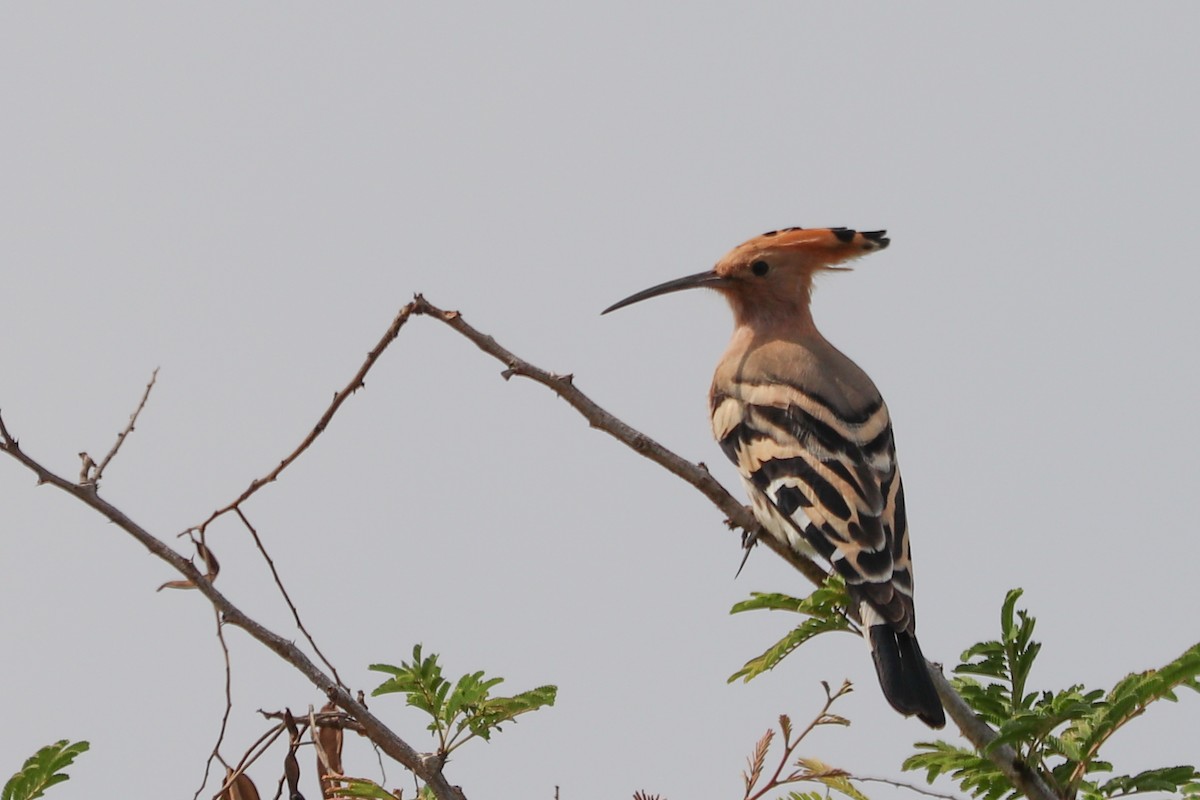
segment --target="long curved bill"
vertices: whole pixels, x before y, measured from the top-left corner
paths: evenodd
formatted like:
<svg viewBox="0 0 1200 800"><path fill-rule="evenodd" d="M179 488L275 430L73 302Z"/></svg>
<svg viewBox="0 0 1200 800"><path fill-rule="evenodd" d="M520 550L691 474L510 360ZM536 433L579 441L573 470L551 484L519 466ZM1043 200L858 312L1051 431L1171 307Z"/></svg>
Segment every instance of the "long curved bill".
<svg viewBox="0 0 1200 800"><path fill-rule="evenodd" d="M610 306L603 311L602 315L638 302L654 297L687 289L704 287L717 288L726 284L728 280L711 270L665 282L634 294Z"/></svg>

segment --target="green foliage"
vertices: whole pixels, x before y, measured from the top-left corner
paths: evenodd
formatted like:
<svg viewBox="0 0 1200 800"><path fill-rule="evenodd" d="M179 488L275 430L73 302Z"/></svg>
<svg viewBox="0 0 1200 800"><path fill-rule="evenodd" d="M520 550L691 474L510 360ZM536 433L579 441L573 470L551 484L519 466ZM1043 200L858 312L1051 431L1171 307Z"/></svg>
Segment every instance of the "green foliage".
<svg viewBox="0 0 1200 800"><path fill-rule="evenodd" d="M833 791L851 800L869 800L866 796L854 786L847 772L831 767L815 759L807 758L799 758L796 763L800 766L808 770L807 774L801 774L801 779L811 780L824 785L827 791L821 794L827 800Z"/></svg>
<svg viewBox="0 0 1200 800"><path fill-rule="evenodd" d="M366 800L397 800L400 795L391 793L375 782L368 779L345 777L337 777L333 779L337 784L337 797L362 798Z"/></svg>
<svg viewBox="0 0 1200 800"><path fill-rule="evenodd" d="M966 791L976 796L986 797L990 800L1007 795L1016 796L1011 787L990 761L972 750L965 749L939 740L935 742L921 742L916 745L925 751L911 757L904 762L904 769L925 769L928 781L932 783L935 778L944 773L949 775Z"/></svg>
<svg viewBox="0 0 1200 800"><path fill-rule="evenodd" d="M952 682L969 706L999 732L991 747L1008 743L1025 764L1036 771L1057 795L1067 800L1115 798L1146 791L1175 792L1200 799L1200 773L1192 766L1171 766L1101 780L1096 773L1112 773L1113 766L1099 758L1100 747L1118 730L1156 701L1177 699L1175 690L1182 687L1200 691L1200 643L1160 669L1128 675L1107 692L1074 685L1059 691L1030 691L1029 678L1041 645L1032 638L1037 620L1015 605L1023 592L1018 589L1008 592L1001 611L1001 639L978 643L964 652ZM930 781L942 773L951 775L966 792L991 800L1018 794L992 763L975 752L942 741L917 743L921 752L907 759L904 769L923 770Z"/></svg>
<svg viewBox="0 0 1200 800"><path fill-rule="evenodd" d="M336 798L360 798L364 800L404 800L405 796L403 790L390 792L377 783L368 779L342 776L332 778L336 785ZM433 790L426 786L422 786L417 791L415 796L416 800L437 800Z"/></svg>
<svg viewBox="0 0 1200 800"><path fill-rule="evenodd" d="M727 680L731 682L741 679L746 682L772 669L794 650L818 635L833 631L858 632L846 616L844 609L850 604L844 581L839 576L831 575L823 585L802 599L776 593L752 593L751 598L733 606L731 614L754 610L778 610L806 614L807 619L762 653L748 662Z"/></svg>
<svg viewBox="0 0 1200 800"><path fill-rule="evenodd" d="M489 741L492 733L500 731L502 724L516 721L517 716L554 704L557 691L556 686L543 686L508 697L493 697L490 690L503 682L504 678L485 678L482 671L466 674L453 684L444 677L436 653L423 658L421 644L413 648L412 662L404 662L398 667L386 664L371 664L370 670L386 673L392 676L372 692L373 696L395 693L405 694L408 705L420 709L431 717L428 729L437 733L440 752L444 757L475 736Z"/></svg>
<svg viewBox="0 0 1200 800"><path fill-rule="evenodd" d="M71 765L76 757L89 749L90 745L85 741L70 743L65 739L40 749L24 763L20 771L13 775L0 791L0 800L32 800L43 796L44 791L51 786L68 780L70 776L60 771Z"/></svg>

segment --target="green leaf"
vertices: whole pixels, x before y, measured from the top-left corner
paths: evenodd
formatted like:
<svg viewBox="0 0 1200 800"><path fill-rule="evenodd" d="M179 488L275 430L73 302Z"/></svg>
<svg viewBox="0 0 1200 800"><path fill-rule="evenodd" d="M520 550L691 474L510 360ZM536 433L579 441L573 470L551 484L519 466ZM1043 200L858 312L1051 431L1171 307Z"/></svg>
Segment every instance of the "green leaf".
<svg viewBox="0 0 1200 800"><path fill-rule="evenodd" d="M804 768L806 772L798 777L799 780L809 780L819 782L834 791L852 800L869 800L851 782L847 773L843 770L833 768L817 759L807 758L798 758L795 764Z"/></svg>
<svg viewBox="0 0 1200 800"><path fill-rule="evenodd" d="M730 613L734 614L752 610L777 610L788 611L823 617L835 615L844 618L843 610L851 603L843 578L834 574L829 576L823 584L805 597L797 598L779 593L752 593L750 599L738 603L733 606Z"/></svg>
<svg viewBox="0 0 1200 800"><path fill-rule="evenodd" d="M773 668L784 658L807 641L820 634L835 631L857 632L843 611L850 599L843 579L832 574L822 586L803 599L777 593L752 593L751 598L734 605L730 613L740 613L752 610L783 610L807 615L807 619L760 655L748 662L728 679L729 683L741 679L746 682Z"/></svg>
<svg viewBox="0 0 1200 800"><path fill-rule="evenodd" d="M1144 792L1175 792L1183 790L1200 777L1200 773L1193 766L1184 766L1167 767L1143 771L1135 775L1115 777L1098 787L1098 792L1105 796L1129 794Z"/></svg>
<svg viewBox="0 0 1200 800"><path fill-rule="evenodd" d="M1149 704L1159 700L1176 701L1175 689L1182 687L1197 689L1196 679L1200 672L1200 644L1196 644L1158 670L1130 674L1118 682L1103 700L1095 703L1095 707L1087 717L1077 722L1062 737L1071 741L1074 750L1080 754L1080 761L1094 758L1099 749L1117 730L1142 713ZM1156 774L1156 770L1151 770L1141 774Z"/></svg>
<svg viewBox="0 0 1200 800"><path fill-rule="evenodd" d="M509 697L487 698L468 714L467 726L473 734L489 741L492 730L499 731L501 724L511 721L515 721L516 717L554 704L557 693L557 687L548 685L540 687Z"/></svg>
<svg viewBox="0 0 1200 800"><path fill-rule="evenodd" d="M1027 685L1042 644L1032 639L1037 620L1016 604L1023 592L1017 588L1007 593L1000 612L1000 639L980 642L965 650L952 682L972 710L997 730L997 738L990 746L1010 745L1025 764L1043 777L1054 792L1062 797L1096 800L1143 792L1175 792L1187 796L1200 795L1200 777L1192 766L1164 767L1098 782L1096 776L1113 772L1112 764L1100 758L1100 748L1118 729L1142 714L1148 705L1159 700L1174 700L1180 687L1200 691L1200 643L1160 669L1128 675L1106 693L1076 685L1058 691L1030 690ZM975 753L942 742L918 744L919 752L905 762L905 769L923 770L930 780L941 774L951 775L964 790L988 799L1012 795L1012 789L995 767Z"/></svg>
<svg viewBox="0 0 1200 800"><path fill-rule="evenodd" d="M363 798L367 800L397 800L398 796L388 791L378 784L368 779L345 777L334 777L332 780L340 784L337 788L336 793L338 797Z"/></svg>
<svg viewBox="0 0 1200 800"><path fill-rule="evenodd" d="M372 691L372 696L379 696L391 693L404 693L408 705L422 710L433 718L428 730L438 731L443 730L442 723L446 698L451 686L443 676L436 653L422 658L422 646L418 644L413 647L412 662L404 662L398 667L387 664L373 664L368 667L373 671L388 673L393 676Z"/></svg>
<svg viewBox="0 0 1200 800"><path fill-rule="evenodd" d="M832 618L810 618L806 620L761 654L747 662L743 667L727 679L731 683L740 678L747 682L778 665L784 658L807 641L823 633L849 629L844 618L834 617Z"/></svg>
<svg viewBox="0 0 1200 800"><path fill-rule="evenodd" d="M737 603L732 607L730 613L734 614L754 610L777 610L793 612L798 612L808 598L800 598L780 593L770 593L752 592L750 599L744 600Z"/></svg>
<svg viewBox="0 0 1200 800"><path fill-rule="evenodd" d="M1104 692L1096 690L1084 692L1082 686L1074 686L1059 693L1045 693L1034 703L1032 711L1018 711L1009 719L1000 724L997 739L991 744L992 748L1001 744L1017 745L1035 739L1048 739L1053 731L1069 722L1086 719L1095 711ZM1072 743L1071 749L1078 750Z"/></svg>
<svg viewBox="0 0 1200 800"><path fill-rule="evenodd" d="M955 678L953 682L956 689L972 709L991 725L998 726L1008 719L1010 711L1006 690L999 684L983 684L968 678Z"/></svg>
<svg viewBox="0 0 1200 800"><path fill-rule="evenodd" d="M1003 603L1000 616L1002 639L978 643L964 652L961 657L962 663L954 671L956 675L977 675L1008 684L1006 689L989 691L988 702L989 723L995 724L1022 710L1028 710L1035 699L1035 694L1024 692L1034 662L1042 645L1031 638L1037 621L1022 609L1016 609L1016 603L1023 593L1022 589L1013 589L1008 592Z"/></svg>
<svg viewBox="0 0 1200 800"><path fill-rule="evenodd" d="M392 676L373 691L374 696L395 693L405 694L408 705L424 710L433 719L427 728L438 733L441 751L448 754L469 739L477 736L486 740L504 723L514 721L516 717L554 703L557 690L556 686L543 686L509 697L492 697L489 692L505 680L499 677L487 678L482 670L466 674L453 684L445 678L436 653L425 657L419 644L413 647L412 661L397 666L386 664L372 664L369 669Z"/></svg>
<svg viewBox="0 0 1200 800"><path fill-rule="evenodd" d="M89 749L91 745L86 741L71 743L64 739L40 749L24 763L21 769L8 780L0 792L0 800L32 800L43 796L44 791L51 786L68 780L69 776L61 771L73 763L76 757Z"/></svg>
<svg viewBox="0 0 1200 800"><path fill-rule="evenodd" d="M1016 797L1017 793L992 762L972 751L939 740L935 742L920 742L915 745L923 751L911 756L903 762L902 770L924 770L929 784L942 774L948 775L958 782L961 788L975 796L994 799L1004 797Z"/></svg>
<svg viewBox="0 0 1200 800"><path fill-rule="evenodd" d="M957 674L970 674L1006 680L1008 676L1006 656L1004 645L998 641L987 641L975 645L963 653L959 658L963 663L954 669Z"/></svg>
<svg viewBox="0 0 1200 800"><path fill-rule="evenodd" d="M443 712L443 716L448 725L463 710L471 711L482 705L488 698L490 689L503 682L504 678L495 678L484 680L482 670L474 673L462 676L455 685Z"/></svg>

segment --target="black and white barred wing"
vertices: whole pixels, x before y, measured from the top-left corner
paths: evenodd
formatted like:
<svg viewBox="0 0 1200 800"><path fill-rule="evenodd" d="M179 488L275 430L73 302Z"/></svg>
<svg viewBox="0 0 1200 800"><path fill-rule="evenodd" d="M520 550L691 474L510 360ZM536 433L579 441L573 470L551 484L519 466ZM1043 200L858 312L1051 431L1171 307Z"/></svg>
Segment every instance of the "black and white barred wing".
<svg viewBox="0 0 1200 800"><path fill-rule="evenodd" d="M880 400L852 413L837 414L828 403L788 386L785 396L755 397L754 387L742 387L738 397L715 393L713 400L713 428L722 449L735 464L746 484L756 515L770 534L801 553L822 555L844 579L867 624L884 622L894 630L913 632L912 580L902 489L896 464L891 426L886 406ZM772 395L780 395L779 383L763 388Z"/></svg>

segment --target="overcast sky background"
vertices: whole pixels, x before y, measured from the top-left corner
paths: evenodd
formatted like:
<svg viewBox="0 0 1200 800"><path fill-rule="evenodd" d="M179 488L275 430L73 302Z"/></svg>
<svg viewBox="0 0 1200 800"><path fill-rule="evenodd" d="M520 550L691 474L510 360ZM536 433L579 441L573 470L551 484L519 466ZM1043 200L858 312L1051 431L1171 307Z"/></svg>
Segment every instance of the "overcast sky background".
<svg viewBox="0 0 1200 800"><path fill-rule="evenodd" d="M1198 314L1197 4L1109 4L480 4L468 11L400 3L7 3L0 7L0 270L0 409L29 454L74 477L81 449L99 458L125 423L154 367L162 370L144 417L107 473L102 495L166 539L232 499L297 444L411 295L420 290L539 366L566 373L609 410L741 490L709 432L705 394L731 320L716 294L678 294L601 318L598 311L637 289L707 268L740 240L783 225L888 228L894 245L818 286L814 313L825 334L875 377L893 413L913 535L920 637L928 657L953 663L968 644L995 635L1004 591L1021 585L1045 645L1034 687L1099 686L1173 658L1196 641ZM739 539L697 491L598 432L544 387L499 377L501 366L436 321L414 318L317 445L247 507L314 636L355 689L379 683L367 664L405 660L415 642L440 654L451 676L478 669L507 677L506 690L557 683L559 704L458 753L446 773L473 798L622 798L641 788L674 799L740 797L743 760L780 712L806 721L823 699L818 681L853 680L859 689L836 708L855 724L814 734L802 752L861 774L893 776L925 728L886 707L861 642L827 636L747 686L725 678L798 620L726 613L752 590L806 591L803 580L763 548L735 582ZM196 593L153 591L175 575L118 529L6 458L0 461L0 641L4 641L0 778L38 747L61 737L93 742L54 797L191 797L219 727L223 677L211 610ZM323 702L304 680L240 632L231 629L235 707L223 752L233 761L266 727L254 711ZM1200 697L1156 708L1111 742L1107 755L1123 770L1198 761ZM218 586L246 611L289 637L298 636L244 530L226 518L208 536L224 567ZM417 748L430 748L420 717L391 697L371 705ZM268 797L281 770L278 748L251 772ZM374 755L361 745L347 755L348 771L378 778ZM317 796L307 755L304 792Z"/></svg>

